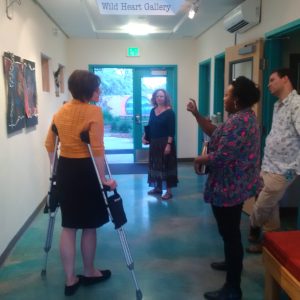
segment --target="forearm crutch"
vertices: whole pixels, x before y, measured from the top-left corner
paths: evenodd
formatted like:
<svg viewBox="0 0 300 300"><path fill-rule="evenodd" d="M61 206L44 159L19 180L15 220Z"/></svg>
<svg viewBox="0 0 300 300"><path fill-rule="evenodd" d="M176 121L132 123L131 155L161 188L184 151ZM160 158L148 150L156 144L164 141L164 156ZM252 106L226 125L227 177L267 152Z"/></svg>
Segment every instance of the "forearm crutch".
<svg viewBox="0 0 300 300"><path fill-rule="evenodd" d="M126 237L125 232L122 226L127 222L126 216L123 207L121 196L118 194L116 189L113 191L114 195L108 196L107 194L109 190L109 187L103 185L101 180L92 151L90 144L89 133L88 131L83 131L80 136L82 141L87 144L88 150L90 154L95 170L100 186L101 191L106 205L109 216L111 220L114 224L117 231L118 231L119 237L125 257L126 264L131 273L135 285L136 291L136 299L139 300L143 298L143 296L138 284L137 281L134 270L134 262L131 256L130 250L127 241ZM111 179L111 175L108 163L104 157L105 162L108 173Z"/></svg>
<svg viewBox="0 0 300 300"><path fill-rule="evenodd" d="M52 128L51 128L55 135L56 135L55 140L54 156L52 165L51 166L51 170L50 184L47 196L46 204L44 209L44 213L48 213L49 219L46 239L44 247L45 254L44 261L44 265L40 275L44 278L46 275L47 262L48 258L48 254L51 248L56 215L58 210L59 205L57 200L56 189L56 177L58 157L58 147L59 143L58 132L56 127L53 123Z"/></svg>

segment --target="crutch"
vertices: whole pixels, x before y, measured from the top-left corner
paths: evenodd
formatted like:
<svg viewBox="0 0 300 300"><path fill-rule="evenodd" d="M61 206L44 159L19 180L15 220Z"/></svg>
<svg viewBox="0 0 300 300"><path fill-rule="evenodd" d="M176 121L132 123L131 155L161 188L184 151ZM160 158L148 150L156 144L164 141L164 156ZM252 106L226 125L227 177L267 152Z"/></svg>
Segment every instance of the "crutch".
<svg viewBox="0 0 300 300"><path fill-rule="evenodd" d="M136 291L136 299L139 300L143 298L143 296L138 284L137 281L134 270L134 262L131 256L129 248L124 230L122 226L127 222L126 216L123 208L121 196L118 194L116 189L114 190L114 194L108 197L107 195L109 188L103 185L101 180L99 174L92 151L90 144L89 133L88 131L83 131L80 135L82 141L87 144L88 150L90 154L95 170L100 186L101 190L107 209L109 216L111 220L114 224L115 228L118 232L120 241L122 246L125 257L126 264L131 273L135 285ZM107 170L110 178L111 178L111 173L107 162L105 158L104 158Z"/></svg>
<svg viewBox="0 0 300 300"><path fill-rule="evenodd" d="M51 171L50 184L46 204L44 209L44 213L49 213L49 219L46 239L44 247L45 254L44 261L44 265L41 274L42 278L45 278L46 274L47 262L48 258L48 254L51 248L56 215L58 210L59 205L57 200L56 191L56 176L58 157L58 147L59 141L57 127L53 124L51 129L56 134L55 140L54 157L53 162L51 167Z"/></svg>

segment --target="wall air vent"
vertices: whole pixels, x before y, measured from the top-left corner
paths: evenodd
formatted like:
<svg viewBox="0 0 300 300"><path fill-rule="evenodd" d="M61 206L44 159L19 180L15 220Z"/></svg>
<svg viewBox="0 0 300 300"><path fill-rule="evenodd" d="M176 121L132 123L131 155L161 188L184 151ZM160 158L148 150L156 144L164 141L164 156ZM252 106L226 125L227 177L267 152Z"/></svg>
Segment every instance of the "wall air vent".
<svg viewBox="0 0 300 300"><path fill-rule="evenodd" d="M241 4L234 9L224 17L224 26L227 31L231 33L235 33L236 32L241 33L246 31L260 22L260 14L261 0L247 0Z"/></svg>

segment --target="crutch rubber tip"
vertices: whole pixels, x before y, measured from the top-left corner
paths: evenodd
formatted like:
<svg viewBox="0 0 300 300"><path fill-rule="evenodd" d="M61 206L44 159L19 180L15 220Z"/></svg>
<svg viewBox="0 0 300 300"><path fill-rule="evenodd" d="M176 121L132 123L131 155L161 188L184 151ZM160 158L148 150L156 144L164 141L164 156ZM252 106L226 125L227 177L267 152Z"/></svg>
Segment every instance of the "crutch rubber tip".
<svg viewBox="0 0 300 300"><path fill-rule="evenodd" d="M46 271L44 268L41 272L41 276L43 280L44 279L46 278Z"/></svg>
<svg viewBox="0 0 300 300"><path fill-rule="evenodd" d="M141 300L143 297L141 290L137 290L136 293L136 298L137 300Z"/></svg>

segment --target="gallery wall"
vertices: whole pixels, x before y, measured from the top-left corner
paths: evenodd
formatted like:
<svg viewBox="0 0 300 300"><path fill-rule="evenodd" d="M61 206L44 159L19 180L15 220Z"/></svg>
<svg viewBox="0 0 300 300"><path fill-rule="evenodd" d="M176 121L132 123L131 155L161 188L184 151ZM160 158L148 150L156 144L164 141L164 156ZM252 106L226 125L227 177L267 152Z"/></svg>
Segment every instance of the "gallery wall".
<svg viewBox="0 0 300 300"><path fill-rule="evenodd" d="M189 158L194 157L197 146L196 129L195 122L191 116L186 110L186 105L189 97L197 97L197 74L198 68L196 58L196 41L188 39L176 40L151 40L143 38L137 39L132 38L128 40L74 39L68 40L68 65L70 69L85 68L90 64L125 65L176 65L178 74L177 99L177 126L178 130L177 135L178 158ZM126 57L127 47L136 47L140 48L140 57Z"/></svg>
<svg viewBox="0 0 300 300"><path fill-rule="evenodd" d="M6 14L6 0L0 0L0 43L1 65L3 61L3 55L5 51L21 58L35 63L36 86L37 96L38 123L34 126L26 127L9 134L7 130L7 90L2 65L0 75L0 142L1 146L0 157L0 247L0 256L42 201L47 193L49 173L49 164L47 155L43 145L46 132L53 113L67 97L67 93L63 93L56 97L54 90L54 80L52 74L57 68L59 64L66 66L66 39L39 8L31 1L21 1L21 5L14 3L9 10L9 19ZM41 54L49 56L50 92L43 92L41 80Z"/></svg>

